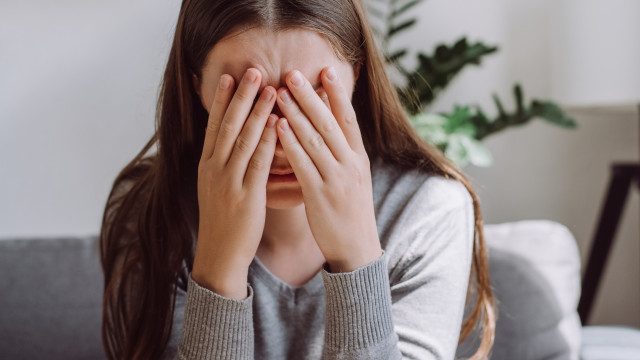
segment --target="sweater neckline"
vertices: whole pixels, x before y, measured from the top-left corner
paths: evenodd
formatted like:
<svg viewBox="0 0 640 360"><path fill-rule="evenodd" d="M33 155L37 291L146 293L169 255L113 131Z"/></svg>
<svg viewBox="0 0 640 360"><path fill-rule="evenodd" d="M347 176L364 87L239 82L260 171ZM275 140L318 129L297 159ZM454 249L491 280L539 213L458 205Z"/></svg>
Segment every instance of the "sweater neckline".
<svg viewBox="0 0 640 360"><path fill-rule="evenodd" d="M272 273L260 260L257 256L254 256L253 260L249 268L250 272L249 273L256 276L269 285L269 288L276 290L281 296L293 298L298 298L316 294L322 291L324 288L322 277L321 270L312 278L300 287L295 287L282 280Z"/></svg>

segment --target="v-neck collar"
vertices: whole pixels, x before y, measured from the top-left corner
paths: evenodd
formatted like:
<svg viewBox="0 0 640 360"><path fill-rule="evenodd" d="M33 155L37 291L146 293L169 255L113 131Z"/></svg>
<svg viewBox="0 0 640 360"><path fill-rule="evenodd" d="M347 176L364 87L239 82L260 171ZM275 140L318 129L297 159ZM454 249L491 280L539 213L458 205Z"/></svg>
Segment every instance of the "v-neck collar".
<svg viewBox="0 0 640 360"><path fill-rule="evenodd" d="M255 256L250 266L250 275L252 274L258 277L265 282L271 287L279 292L281 296L296 298L317 294L322 291L324 287L322 277L321 270L311 279L300 287L295 287L285 282L276 276L261 262L257 256Z"/></svg>

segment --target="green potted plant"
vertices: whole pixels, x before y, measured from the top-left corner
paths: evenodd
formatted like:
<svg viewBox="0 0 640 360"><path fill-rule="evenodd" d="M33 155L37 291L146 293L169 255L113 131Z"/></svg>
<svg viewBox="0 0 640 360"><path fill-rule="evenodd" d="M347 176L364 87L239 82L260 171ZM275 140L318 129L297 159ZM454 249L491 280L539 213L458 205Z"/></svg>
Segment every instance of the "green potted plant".
<svg viewBox="0 0 640 360"><path fill-rule="evenodd" d="M493 98L498 114L490 118L478 105L456 105L452 111L447 113L430 113L428 107L442 90L468 65L479 65L483 57L498 51L497 46L488 46L481 42L468 43L466 37L460 38L451 45L438 44L432 54L417 52L417 66L413 69L407 69L399 61L407 55L408 49L390 50L390 44L393 37L410 28L417 22L416 18L406 18L406 14L424 0L367 0L367 9L372 19L372 25L379 41L387 63L398 71L404 79L403 83L396 86L398 93L413 126L421 137L439 148L448 158L461 167L471 163L477 166L489 166L493 160L491 154L481 141L487 137L509 127L522 125L534 119L540 119L565 128L577 128L576 122L564 113L558 105L551 101L533 99L526 106L521 85L516 83L513 87L515 110L506 110L497 95L493 93Z"/></svg>

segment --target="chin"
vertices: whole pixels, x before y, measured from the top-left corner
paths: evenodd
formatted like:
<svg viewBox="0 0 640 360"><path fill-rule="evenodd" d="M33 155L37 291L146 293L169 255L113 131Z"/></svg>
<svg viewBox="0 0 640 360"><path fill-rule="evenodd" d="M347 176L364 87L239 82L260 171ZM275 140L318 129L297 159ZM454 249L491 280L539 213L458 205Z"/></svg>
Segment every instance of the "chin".
<svg viewBox="0 0 640 360"><path fill-rule="evenodd" d="M299 205L303 204L303 198L302 193L300 188L284 188L280 189L267 189L266 200L266 207L273 209L287 209L299 206Z"/></svg>

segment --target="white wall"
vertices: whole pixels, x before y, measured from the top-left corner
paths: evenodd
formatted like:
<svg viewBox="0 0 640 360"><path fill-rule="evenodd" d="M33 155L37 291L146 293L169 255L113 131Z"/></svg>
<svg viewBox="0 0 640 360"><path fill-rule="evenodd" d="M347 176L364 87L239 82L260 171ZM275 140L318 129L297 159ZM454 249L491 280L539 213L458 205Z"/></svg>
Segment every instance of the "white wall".
<svg viewBox="0 0 640 360"><path fill-rule="evenodd" d="M96 1L30 1L4 0L0 6L0 181L0 237L97 234L104 204L115 175L144 145L154 130L155 97L168 52L180 4L178 0ZM566 130L537 122L489 138L486 143L495 156L495 164L488 169L471 167L466 169L481 196L486 223L543 218L558 221L568 226L576 237L585 259L608 180L608 167L612 161L638 160L638 120L633 116L611 116L583 113L572 113L580 125L577 131ZM467 68L438 99L431 111L449 111L454 104L480 104L490 114L495 113L490 95L497 92L507 107L512 106L511 86L516 81L523 85L527 102L533 97L546 99L550 93L549 18L554 6L552 0L427 0L416 11L421 17L418 25L402 36L396 46L408 45L429 52L440 42L450 43L465 34L469 40L499 45L501 51L487 57L481 67ZM638 225L640 200L637 192L632 192L593 315L593 324L612 323L640 326L640 236Z"/></svg>
<svg viewBox="0 0 640 360"><path fill-rule="evenodd" d="M155 97L165 64L180 3L174 0L62 1L4 0L0 6L0 162L2 166L0 183L0 236L21 236L97 234L107 193L117 173L144 145L154 130Z"/></svg>

